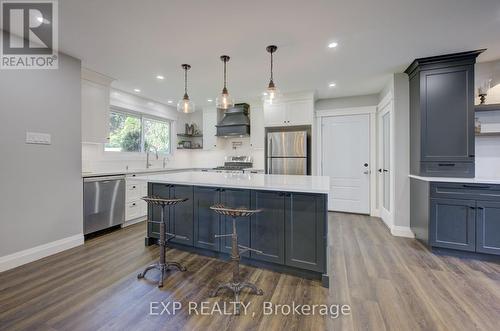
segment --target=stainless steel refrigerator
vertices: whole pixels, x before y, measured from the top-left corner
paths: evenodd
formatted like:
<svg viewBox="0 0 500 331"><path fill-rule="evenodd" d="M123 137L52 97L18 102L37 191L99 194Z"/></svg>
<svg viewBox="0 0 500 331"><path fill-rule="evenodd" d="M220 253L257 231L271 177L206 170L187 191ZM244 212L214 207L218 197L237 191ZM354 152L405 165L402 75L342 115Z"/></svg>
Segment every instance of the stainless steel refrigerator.
<svg viewBox="0 0 500 331"><path fill-rule="evenodd" d="M300 175L309 175L308 131L306 130L298 130L296 131L284 130L282 131L268 131L266 134L266 173L271 174Z"/></svg>

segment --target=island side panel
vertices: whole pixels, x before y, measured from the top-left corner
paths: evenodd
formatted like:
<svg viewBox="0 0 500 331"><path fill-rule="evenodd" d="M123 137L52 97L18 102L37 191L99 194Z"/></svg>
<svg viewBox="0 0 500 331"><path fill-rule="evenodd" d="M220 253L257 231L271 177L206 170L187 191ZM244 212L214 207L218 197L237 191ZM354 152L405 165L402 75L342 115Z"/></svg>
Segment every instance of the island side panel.
<svg viewBox="0 0 500 331"><path fill-rule="evenodd" d="M430 187L429 182L413 178L410 178L410 197L412 202L410 208L410 226L417 239L427 244L429 243L429 236L430 198Z"/></svg>
<svg viewBox="0 0 500 331"><path fill-rule="evenodd" d="M320 272L326 272L326 247L325 243L326 217L324 207L325 203L325 199L324 195L320 195L296 193L287 193L285 203L285 261L287 265L304 269Z"/></svg>

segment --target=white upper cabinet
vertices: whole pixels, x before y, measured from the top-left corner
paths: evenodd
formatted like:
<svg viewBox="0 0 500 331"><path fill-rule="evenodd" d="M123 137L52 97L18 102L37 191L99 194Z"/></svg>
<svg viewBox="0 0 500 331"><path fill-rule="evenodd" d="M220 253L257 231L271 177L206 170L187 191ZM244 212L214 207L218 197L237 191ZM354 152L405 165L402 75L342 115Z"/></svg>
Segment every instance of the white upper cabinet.
<svg viewBox="0 0 500 331"><path fill-rule="evenodd" d="M286 103L286 115L287 125L312 125L313 122L314 104L312 100L302 100L300 101L291 101Z"/></svg>
<svg viewBox="0 0 500 331"><path fill-rule="evenodd" d="M283 103L275 103L271 105L267 104L264 104L264 120L265 126L281 126L286 125L286 105Z"/></svg>
<svg viewBox="0 0 500 331"><path fill-rule="evenodd" d="M81 98L82 128L82 142L89 143L107 143L109 139L109 115L110 93L110 87L112 79L108 77L91 71L86 69L82 69L82 78L81 87L82 91Z"/></svg>
<svg viewBox="0 0 500 331"><path fill-rule="evenodd" d="M210 150L216 148L218 143L216 135L217 113L217 109L214 107L207 107L203 109L203 150Z"/></svg>
<svg viewBox="0 0 500 331"><path fill-rule="evenodd" d="M290 100L284 100L281 102L272 105L264 104L264 127L283 126L306 125L313 125L314 104L313 97L305 99L297 100L298 99Z"/></svg>
<svg viewBox="0 0 500 331"><path fill-rule="evenodd" d="M265 130L264 129L264 113L262 107L250 107L250 144L252 148L257 149L263 149L264 147Z"/></svg>

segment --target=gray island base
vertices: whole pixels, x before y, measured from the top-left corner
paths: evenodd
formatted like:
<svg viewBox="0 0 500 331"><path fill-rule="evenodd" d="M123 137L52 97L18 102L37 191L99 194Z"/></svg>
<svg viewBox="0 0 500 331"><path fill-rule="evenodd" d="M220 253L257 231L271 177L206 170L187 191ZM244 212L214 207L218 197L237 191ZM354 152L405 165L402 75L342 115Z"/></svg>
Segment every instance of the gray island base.
<svg viewBox="0 0 500 331"><path fill-rule="evenodd" d="M231 237L214 238L216 234L231 234L231 218L213 213L210 206L220 203L230 207L244 207L250 209L261 209L261 212L249 217L239 219L237 223L238 239L241 244L263 252L262 254L250 251L246 252L242 255L242 263L253 266L291 274L304 278L321 280L323 286L328 287L327 262L327 206L329 181L328 177L266 175L262 174L242 175L226 174L202 173L181 173L163 175L145 176L140 179L148 181L148 195L155 195L168 198L189 198L186 202L171 208L168 219L168 231L179 236L170 241L169 246L177 249L228 260L231 248ZM148 222L146 245L156 244L159 237L159 224ZM148 218L154 222L160 222L160 211L158 207L148 207ZM298 185L300 178L289 179L285 177L304 177L305 182ZM194 180L199 184L185 185Z"/></svg>

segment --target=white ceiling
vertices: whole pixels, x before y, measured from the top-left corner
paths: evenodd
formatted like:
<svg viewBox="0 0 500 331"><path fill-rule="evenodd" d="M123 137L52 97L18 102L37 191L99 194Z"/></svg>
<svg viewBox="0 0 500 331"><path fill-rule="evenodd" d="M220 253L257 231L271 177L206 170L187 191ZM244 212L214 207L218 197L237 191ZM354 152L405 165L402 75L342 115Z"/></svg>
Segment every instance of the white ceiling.
<svg viewBox="0 0 500 331"><path fill-rule="evenodd" d="M500 0L301 0L212 0L208 1L122 0L61 0L59 16L60 28L60 50L81 59L84 66L115 78L114 87L128 91L139 87L143 96L162 102L181 99L183 90L182 62L191 64L189 94L198 105L206 104L208 98L214 99L222 87L222 63L218 56L225 54L232 56L228 66L228 87L231 94L239 101L257 98L267 85L269 73L269 58L264 47L273 43L279 46L275 59L275 83L284 92L316 91L318 98L336 97L378 93L387 81L391 73L403 71L414 58L484 48L489 50L480 57L481 62L500 59ZM337 41L340 45L334 49L326 48L330 41ZM165 75L165 80L161 82L154 77L158 74ZM336 88L327 87L330 82L336 82Z"/></svg>

